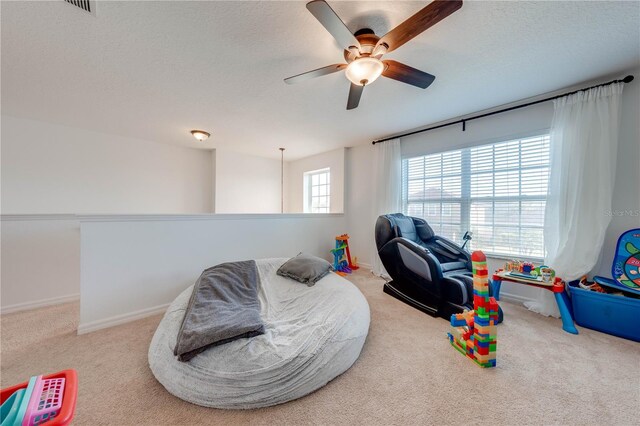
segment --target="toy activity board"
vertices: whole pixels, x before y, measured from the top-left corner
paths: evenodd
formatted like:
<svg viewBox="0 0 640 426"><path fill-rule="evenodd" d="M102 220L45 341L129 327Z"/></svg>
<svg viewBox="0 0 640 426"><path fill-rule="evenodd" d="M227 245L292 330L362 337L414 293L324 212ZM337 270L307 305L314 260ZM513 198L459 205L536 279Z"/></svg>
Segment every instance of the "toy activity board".
<svg viewBox="0 0 640 426"><path fill-rule="evenodd" d="M601 277L597 277L596 282L607 287L632 293L640 294L640 228L636 228L625 232L619 237L612 265L612 279L604 279Z"/></svg>
<svg viewBox="0 0 640 426"><path fill-rule="evenodd" d="M636 289L640 289L640 229L633 229L622 234L618 241L612 269L612 277L621 284L629 288Z"/></svg>

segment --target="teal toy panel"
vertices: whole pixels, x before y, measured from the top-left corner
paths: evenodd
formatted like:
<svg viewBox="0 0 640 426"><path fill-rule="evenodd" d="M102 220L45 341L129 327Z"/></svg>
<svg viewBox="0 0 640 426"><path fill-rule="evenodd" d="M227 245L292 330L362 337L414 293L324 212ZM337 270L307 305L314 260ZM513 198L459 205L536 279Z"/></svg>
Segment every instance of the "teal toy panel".
<svg viewBox="0 0 640 426"><path fill-rule="evenodd" d="M622 234L618 240L616 251L612 267L612 277L622 285L628 288L637 290L640 289L640 228L630 230Z"/></svg>

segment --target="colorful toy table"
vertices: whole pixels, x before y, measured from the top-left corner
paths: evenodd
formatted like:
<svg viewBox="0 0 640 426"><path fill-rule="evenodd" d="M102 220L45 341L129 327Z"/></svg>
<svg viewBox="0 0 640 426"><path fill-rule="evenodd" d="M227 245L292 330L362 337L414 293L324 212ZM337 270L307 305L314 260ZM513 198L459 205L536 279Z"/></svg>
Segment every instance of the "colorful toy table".
<svg viewBox="0 0 640 426"><path fill-rule="evenodd" d="M531 276L531 278L522 276L522 274L514 275L507 271L499 271L492 275L492 286L495 299L499 300L500 289L502 281L542 288L553 292L557 304L559 309L563 325L563 330L572 334L579 334L575 326L571 312L569 309L569 300L563 282L560 278L556 277L554 282L545 282L538 278Z"/></svg>

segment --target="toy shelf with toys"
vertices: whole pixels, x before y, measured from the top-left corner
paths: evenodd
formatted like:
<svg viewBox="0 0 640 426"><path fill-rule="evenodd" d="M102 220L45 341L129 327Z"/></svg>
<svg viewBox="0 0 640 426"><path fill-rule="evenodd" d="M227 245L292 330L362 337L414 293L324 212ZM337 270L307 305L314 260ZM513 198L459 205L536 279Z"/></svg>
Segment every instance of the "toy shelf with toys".
<svg viewBox="0 0 640 426"><path fill-rule="evenodd" d="M546 289L553 292L561 315L564 330L573 334L579 334L573 322L581 326L609 334L640 342L640 227L626 231L619 237L611 269L611 278L595 276L592 282L587 281L587 277L566 283L558 277L552 269L544 265L537 267L529 263L514 260L506 263L504 267L493 274L492 282L495 297L498 301L502 281Z"/></svg>
<svg viewBox="0 0 640 426"><path fill-rule="evenodd" d="M553 292L561 317L564 331L573 334L578 334L570 308L571 304L566 291L564 281L560 278L555 276L555 272L547 266L543 265L536 267L531 263L518 261L510 261L505 264L504 268L495 272L492 277L492 289L495 297L498 301L502 282L505 281L512 283L542 288Z"/></svg>
<svg viewBox="0 0 640 426"><path fill-rule="evenodd" d="M570 296L575 320L578 325L616 336L640 342L640 227L623 233L618 240L611 270L611 278L597 276L593 277L593 282L588 282L586 276L579 280L570 282L567 289Z"/></svg>

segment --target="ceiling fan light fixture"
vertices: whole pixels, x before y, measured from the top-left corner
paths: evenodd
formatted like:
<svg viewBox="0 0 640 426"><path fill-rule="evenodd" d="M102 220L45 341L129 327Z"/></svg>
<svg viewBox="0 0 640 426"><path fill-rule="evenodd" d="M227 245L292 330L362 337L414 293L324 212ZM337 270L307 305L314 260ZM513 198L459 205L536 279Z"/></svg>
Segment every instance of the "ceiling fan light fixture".
<svg viewBox="0 0 640 426"><path fill-rule="evenodd" d="M207 132L202 130L192 130L191 133L197 140L201 142L209 138L210 137L210 133Z"/></svg>
<svg viewBox="0 0 640 426"><path fill-rule="evenodd" d="M385 43L379 43L373 50L370 56L374 57L379 58L385 54L387 53L389 46Z"/></svg>
<svg viewBox="0 0 640 426"><path fill-rule="evenodd" d="M346 73L346 77L354 84L361 86L370 84L376 80L382 73L385 67L382 61L373 57L363 57L353 61L347 66Z"/></svg>

